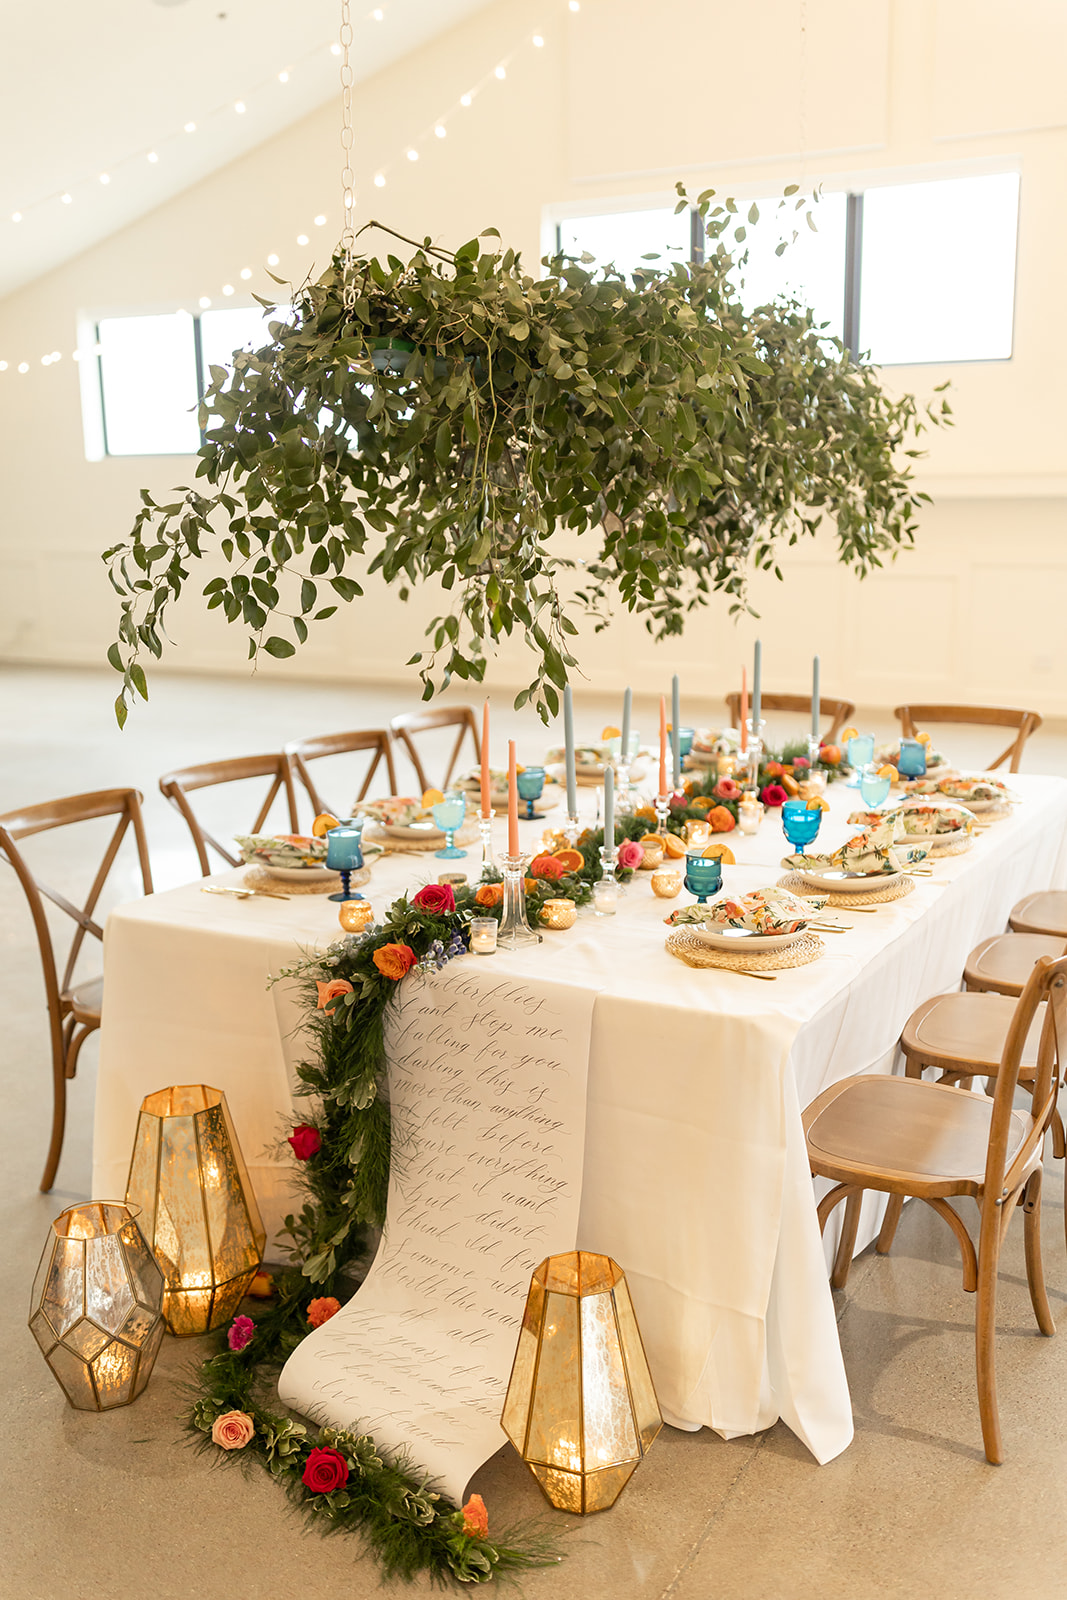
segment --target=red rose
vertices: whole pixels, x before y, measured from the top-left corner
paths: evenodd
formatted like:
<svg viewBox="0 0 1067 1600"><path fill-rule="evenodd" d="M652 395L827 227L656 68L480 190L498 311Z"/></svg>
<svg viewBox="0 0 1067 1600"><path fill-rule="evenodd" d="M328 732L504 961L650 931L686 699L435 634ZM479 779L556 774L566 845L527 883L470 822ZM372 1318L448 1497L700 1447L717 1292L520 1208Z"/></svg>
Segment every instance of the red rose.
<svg viewBox="0 0 1067 1600"><path fill-rule="evenodd" d="M349 1476L349 1467L343 1456L336 1450L325 1447L315 1447L310 1451L301 1479L313 1494L326 1494L343 1487Z"/></svg>
<svg viewBox="0 0 1067 1600"><path fill-rule="evenodd" d="M551 854L541 854L533 859L530 866L530 874L533 878L555 882L560 880L565 874L566 869L562 863Z"/></svg>
<svg viewBox="0 0 1067 1600"><path fill-rule="evenodd" d="M781 807L789 797L785 788L778 784L768 784L762 792L761 797L764 804L769 807Z"/></svg>
<svg viewBox="0 0 1067 1600"><path fill-rule="evenodd" d="M428 884L417 892L412 898L412 905L429 914L440 915L455 912L455 897L453 887L448 884Z"/></svg>
<svg viewBox="0 0 1067 1600"><path fill-rule="evenodd" d="M318 1131L313 1126L302 1124L294 1128L293 1133L287 1138L297 1159L305 1162L321 1150L321 1138Z"/></svg>

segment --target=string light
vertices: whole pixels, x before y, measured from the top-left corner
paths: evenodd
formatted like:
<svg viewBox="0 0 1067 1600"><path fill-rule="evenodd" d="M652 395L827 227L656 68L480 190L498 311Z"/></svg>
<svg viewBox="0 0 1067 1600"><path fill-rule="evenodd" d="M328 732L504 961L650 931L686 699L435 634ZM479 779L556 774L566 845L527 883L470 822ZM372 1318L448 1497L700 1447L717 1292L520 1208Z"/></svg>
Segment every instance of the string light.
<svg viewBox="0 0 1067 1600"><path fill-rule="evenodd" d="M111 182L109 174L105 173L101 173L99 176L99 181L101 185L107 185Z"/></svg>
<svg viewBox="0 0 1067 1600"><path fill-rule="evenodd" d="M24 361L20 363L17 370L21 374L26 374L29 370L29 363Z"/></svg>
<svg viewBox="0 0 1067 1600"><path fill-rule="evenodd" d="M406 153L407 155L407 159L412 162L416 162L419 158L419 154L417 150L413 148L409 148Z"/></svg>
<svg viewBox="0 0 1067 1600"><path fill-rule="evenodd" d="M278 81L282 84L287 84L289 81L289 75L288 71L283 71L278 74Z"/></svg>
<svg viewBox="0 0 1067 1600"><path fill-rule="evenodd" d="M240 278L245 281L249 280L252 276L252 270L246 266L245 268L241 269Z"/></svg>
<svg viewBox="0 0 1067 1600"><path fill-rule="evenodd" d="M225 284L223 287L222 292L224 296L231 296L235 291L234 285L230 284Z"/></svg>
<svg viewBox="0 0 1067 1600"><path fill-rule="evenodd" d="M334 42L330 47L330 53L336 57L340 56L342 52L340 44Z"/></svg>
<svg viewBox="0 0 1067 1600"><path fill-rule="evenodd" d="M184 133L191 134L196 131L196 122L191 121L184 124Z"/></svg>
<svg viewBox="0 0 1067 1600"><path fill-rule="evenodd" d="M299 246L306 246L309 242L309 236L303 233L298 235L296 241Z"/></svg>
<svg viewBox="0 0 1067 1600"><path fill-rule="evenodd" d="M0 360L0 371L6 371L8 368L8 362L5 360Z"/></svg>
<svg viewBox="0 0 1067 1600"><path fill-rule="evenodd" d="M443 124L438 123L434 128L434 132L437 138L442 139L446 137L447 131Z"/></svg>
<svg viewBox="0 0 1067 1600"><path fill-rule="evenodd" d="M544 40L542 36L538 35L533 35L532 42L535 48L542 48L544 45Z"/></svg>
<svg viewBox="0 0 1067 1600"><path fill-rule="evenodd" d="M314 219L315 226L324 226L327 220L324 214L319 214Z"/></svg>
<svg viewBox="0 0 1067 1600"><path fill-rule="evenodd" d="M272 252L267 258L267 264L272 267L279 265L279 256Z"/></svg>
<svg viewBox="0 0 1067 1600"><path fill-rule="evenodd" d="M146 158L149 163L153 164L158 163L159 157L157 152L153 151L149 151Z"/></svg>
<svg viewBox="0 0 1067 1600"><path fill-rule="evenodd" d="M468 92L461 96L460 101L461 106L468 109L472 103L473 97L472 93Z"/></svg>
<svg viewBox="0 0 1067 1600"><path fill-rule="evenodd" d="M572 13L576 13L580 11L580 5L579 0L569 0L569 9Z"/></svg>
<svg viewBox="0 0 1067 1600"><path fill-rule="evenodd" d="M374 175L374 183L376 187L381 188L385 187L386 183L385 176L380 172Z"/></svg>
<svg viewBox="0 0 1067 1600"><path fill-rule="evenodd" d="M244 114L246 110L246 104L242 101L237 101L234 105L234 111L238 114Z"/></svg>
<svg viewBox="0 0 1067 1600"><path fill-rule="evenodd" d="M70 205L73 198L70 193L64 193L61 197L62 203Z"/></svg>
<svg viewBox="0 0 1067 1600"><path fill-rule="evenodd" d="M211 298L207 296L200 296L198 302L200 309L208 309L212 304Z"/></svg>
<svg viewBox="0 0 1067 1600"><path fill-rule="evenodd" d="M380 23L384 17L384 13L382 9L378 8L373 11L372 14L373 20Z"/></svg>
<svg viewBox="0 0 1067 1600"><path fill-rule="evenodd" d="M502 64L495 67L494 76L499 80L504 80L506 77L506 68Z"/></svg>
<svg viewBox="0 0 1067 1600"><path fill-rule="evenodd" d="M21 212L15 211L17 212L12 213L11 219L13 223L20 223L23 219Z"/></svg>

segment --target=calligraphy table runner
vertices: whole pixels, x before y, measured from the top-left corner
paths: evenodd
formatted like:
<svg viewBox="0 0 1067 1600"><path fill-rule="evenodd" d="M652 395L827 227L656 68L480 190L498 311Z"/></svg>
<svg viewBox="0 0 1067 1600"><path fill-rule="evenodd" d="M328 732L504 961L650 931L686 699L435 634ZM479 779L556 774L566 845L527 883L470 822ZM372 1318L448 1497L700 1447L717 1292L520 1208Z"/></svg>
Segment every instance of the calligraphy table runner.
<svg viewBox="0 0 1067 1600"><path fill-rule="evenodd" d="M499 1421L531 1271L544 1256L574 1249L582 1187L586 1084L594 990L508 974L515 958L504 956L482 969L465 960L425 979L407 979L387 1019L386 1042L393 1139L387 1225L381 1248L363 1286L343 1309L300 1344L283 1369L279 1387L281 1401L321 1424L371 1433L381 1446L409 1449L414 1460L458 1502L472 1473L506 1441Z"/></svg>

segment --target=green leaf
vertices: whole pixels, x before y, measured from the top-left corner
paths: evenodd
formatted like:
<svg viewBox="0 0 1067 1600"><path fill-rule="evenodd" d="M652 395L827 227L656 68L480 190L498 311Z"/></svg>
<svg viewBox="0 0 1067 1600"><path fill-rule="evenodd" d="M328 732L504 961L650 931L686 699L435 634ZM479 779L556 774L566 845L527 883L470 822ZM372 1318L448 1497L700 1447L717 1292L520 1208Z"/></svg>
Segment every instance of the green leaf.
<svg viewBox="0 0 1067 1600"><path fill-rule="evenodd" d="M262 647L272 656L279 659L285 659L294 655L296 648L292 643L277 636L269 636Z"/></svg>

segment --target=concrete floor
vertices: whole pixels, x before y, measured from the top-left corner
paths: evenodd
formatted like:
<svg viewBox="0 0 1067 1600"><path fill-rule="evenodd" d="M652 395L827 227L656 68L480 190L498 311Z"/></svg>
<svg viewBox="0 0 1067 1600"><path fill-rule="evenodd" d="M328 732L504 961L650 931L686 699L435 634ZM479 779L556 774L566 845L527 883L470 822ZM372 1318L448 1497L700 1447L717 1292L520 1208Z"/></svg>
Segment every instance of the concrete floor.
<svg viewBox="0 0 1067 1600"><path fill-rule="evenodd" d="M982 1456L973 1373L973 1299L963 1294L949 1231L927 1208L908 1206L892 1257L861 1256L837 1305L858 1433L846 1454L820 1469L785 1426L733 1442L666 1429L614 1509L587 1521L556 1516L567 1553L562 1565L524 1580L531 1600L802 1600L933 1600L1007 1600L1024 1592L1043 1600L1063 1595L1067 1542L1067 1480L1063 1443L1067 1410L1067 1286L1061 1163L1050 1162L1045 1208L1045 1262L1050 1298L1066 1332L1046 1341L1034 1326L1025 1284L1021 1226L1013 1225L1004 1255L998 1322L998 1359L1007 1462L991 1469ZM24 1325L31 1282L49 1222L63 1207L88 1197L95 1050L88 1046L72 1090L66 1148L55 1190L39 1195L50 1103L44 1010L37 955L17 885L0 876L0 1002L7 1045L1 1066L5 1118L0 1336L9 1398L0 1454L0 1596L17 1600L270 1597L299 1593L348 1600L380 1591L377 1574L355 1542L307 1534L277 1487L258 1472L215 1471L186 1444L179 1422L183 1376L197 1345L165 1340L152 1382L136 1406L97 1418L67 1407ZM181 826L154 792L157 777L168 765L272 748L301 733L378 723L413 700L409 690L163 677L121 737L109 718L114 679L106 673L0 669L0 810L64 793L133 781L143 788L158 886L190 879L196 868ZM474 1481L496 1524L543 1513L541 1495L510 1448L491 1460ZM62 834L41 838L38 856L63 888L92 876L86 855ZM1043 728L1031 743L1027 768L1067 774L1067 727ZM579 698L579 733L593 734L618 712L606 699ZM508 714L508 723L532 752L543 747L544 735L530 713ZM951 754L965 764L981 758L975 740L952 739ZM889 729L885 712L863 715L862 725ZM687 712L700 723L713 716L710 703ZM653 727L651 700L636 712Z"/></svg>

